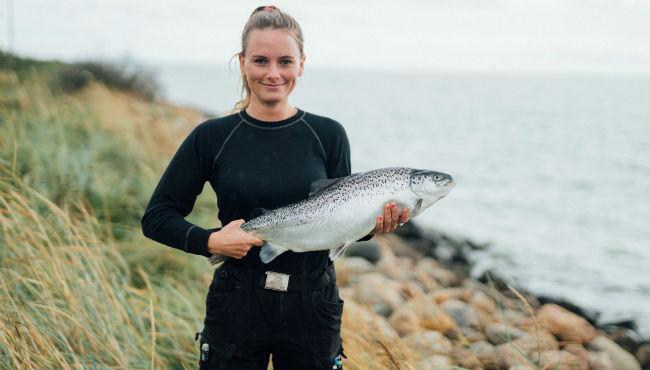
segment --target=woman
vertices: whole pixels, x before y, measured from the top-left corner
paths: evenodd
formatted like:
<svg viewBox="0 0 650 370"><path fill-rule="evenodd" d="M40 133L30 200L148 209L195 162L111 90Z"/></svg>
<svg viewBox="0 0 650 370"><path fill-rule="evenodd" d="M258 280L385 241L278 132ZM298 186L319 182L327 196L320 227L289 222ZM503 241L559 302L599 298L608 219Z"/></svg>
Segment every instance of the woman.
<svg viewBox="0 0 650 370"><path fill-rule="evenodd" d="M342 348L340 330L343 301L338 297L333 266L326 251L301 253L285 252L269 264L263 264L258 255L262 241L239 228L255 208L274 209L308 197L310 185L316 179L350 176L350 149L345 129L334 120L305 112L289 105L288 99L304 69L303 37L300 27L292 17L273 6L258 7L250 16L242 35L242 50L238 55L246 97L236 105L237 113L201 123L186 138L169 164L153 194L142 219L143 232L149 238L190 253L207 256L217 253L231 258L216 270L207 295L205 325L201 338L201 369L266 369L271 353L274 369L341 369ZM210 183L217 195L220 220L224 228L207 230L183 219L190 213L206 181ZM387 204L372 233L362 239L367 241L373 234L389 232L408 220L408 209L398 216L395 204ZM281 281L280 286L271 286L270 281Z"/></svg>

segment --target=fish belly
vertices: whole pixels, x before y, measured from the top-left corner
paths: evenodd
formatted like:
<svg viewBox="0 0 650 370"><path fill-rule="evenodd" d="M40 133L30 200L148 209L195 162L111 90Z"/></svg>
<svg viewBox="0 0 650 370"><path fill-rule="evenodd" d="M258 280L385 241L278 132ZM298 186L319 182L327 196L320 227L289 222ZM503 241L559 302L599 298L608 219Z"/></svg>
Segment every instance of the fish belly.
<svg viewBox="0 0 650 370"><path fill-rule="evenodd" d="M383 208L386 203L393 201L397 203L400 211L404 208L412 208L416 200L414 196L404 192L404 194L397 194L390 196L366 197L342 203L340 205L317 211L316 217L311 217L312 221L294 225L278 227L271 227L255 231L255 235L274 245L297 252L302 252L334 249L344 244L356 241L369 233L374 229L377 217L383 214Z"/></svg>

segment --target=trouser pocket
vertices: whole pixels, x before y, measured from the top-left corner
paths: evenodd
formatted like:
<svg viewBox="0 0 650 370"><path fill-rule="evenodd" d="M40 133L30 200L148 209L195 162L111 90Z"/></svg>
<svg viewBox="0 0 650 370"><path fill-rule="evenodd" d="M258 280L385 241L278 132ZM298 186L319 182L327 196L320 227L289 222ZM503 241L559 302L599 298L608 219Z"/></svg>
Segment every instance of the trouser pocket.
<svg viewBox="0 0 650 370"><path fill-rule="evenodd" d="M219 340L205 335L206 331L205 328L200 335L199 348L199 370L222 370L229 369L230 362L235 350L235 345L224 340Z"/></svg>

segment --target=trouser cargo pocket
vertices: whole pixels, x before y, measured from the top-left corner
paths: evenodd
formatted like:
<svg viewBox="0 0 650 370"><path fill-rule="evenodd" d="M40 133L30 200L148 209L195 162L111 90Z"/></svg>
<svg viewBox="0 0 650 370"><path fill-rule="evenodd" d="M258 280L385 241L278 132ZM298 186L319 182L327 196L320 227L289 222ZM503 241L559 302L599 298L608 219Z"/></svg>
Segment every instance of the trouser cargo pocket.
<svg viewBox="0 0 650 370"><path fill-rule="evenodd" d="M235 350L235 345L226 341L212 338L204 336L206 332L205 330L200 334L199 349L199 370L222 370L229 369L230 362Z"/></svg>

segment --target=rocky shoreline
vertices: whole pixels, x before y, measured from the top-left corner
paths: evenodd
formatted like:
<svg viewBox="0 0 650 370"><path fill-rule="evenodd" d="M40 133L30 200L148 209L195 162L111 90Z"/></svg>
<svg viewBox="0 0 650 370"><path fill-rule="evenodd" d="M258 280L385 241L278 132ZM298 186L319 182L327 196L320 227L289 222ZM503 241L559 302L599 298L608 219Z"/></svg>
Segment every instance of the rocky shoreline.
<svg viewBox="0 0 650 370"><path fill-rule="evenodd" d="M538 296L514 287L495 273L484 273L478 280L470 277L471 266L470 257L473 250L484 249L489 246L417 227L413 222L409 222L392 234L377 236L370 241L359 243L350 248L345 258L337 260L336 265L340 295L346 302L346 310L374 310L374 324L385 338L402 343L415 354L406 368L423 369L526 370L530 369L633 370L650 370L650 339L641 337L636 331L636 323L632 320L610 323L599 322L598 313L563 300L545 296Z"/></svg>

